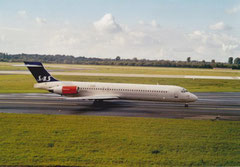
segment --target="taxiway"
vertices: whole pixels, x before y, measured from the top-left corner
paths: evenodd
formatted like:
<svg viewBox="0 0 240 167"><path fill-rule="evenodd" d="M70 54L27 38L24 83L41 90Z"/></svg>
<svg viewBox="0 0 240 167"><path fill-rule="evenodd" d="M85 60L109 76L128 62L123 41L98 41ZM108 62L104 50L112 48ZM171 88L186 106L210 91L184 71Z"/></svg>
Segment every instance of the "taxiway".
<svg viewBox="0 0 240 167"><path fill-rule="evenodd" d="M157 78L176 78L195 79L215 79L234 80L240 80L240 77L236 76L206 76L188 75L161 75L155 74L157 75L151 74L129 74L111 73L88 73L70 72L61 72L54 70L55 72L51 72L52 75L58 75L77 76L95 76L114 77L132 77ZM28 71L0 71L0 75L17 75L15 74L24 75L28 75L32 74Z"/></svg>

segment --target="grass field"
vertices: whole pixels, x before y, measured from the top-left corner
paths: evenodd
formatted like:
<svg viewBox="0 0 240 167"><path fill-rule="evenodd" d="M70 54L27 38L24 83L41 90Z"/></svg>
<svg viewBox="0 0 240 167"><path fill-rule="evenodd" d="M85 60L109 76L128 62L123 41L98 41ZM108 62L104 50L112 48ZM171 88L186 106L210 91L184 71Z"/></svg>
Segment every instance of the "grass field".
<svg viewBox="0 0 240 167"><path fill-rule="evenodd" d="M240 92L240 81L236 80L220 80L198 79L183 79L161 78L141 78L135 77L137 78L131 77L133 78L127 77L106 77L98 76L100 77L92 76L55 76L58 80L79 81L90 81L101 82L124 83L154 84L171 85L176 85L184 87L192 92ZM35 92L37 93L46 92L46 91L33 88L34 83L36 83L35 79L30 75L0 75L0 93L31 93Z"/></svg>
<svg viewBox="0 0 240 167"><path fill-rule="evenodd" d="M170 75L190 75L211 76L240 76L240 71L238 70L224 69L205 69L183 68L174 68L152 67L144 67L122 66L114 66L92 65L85 65L53 64L45 64L43 65L47 67L47 69L58 70L63 70L66 72L70 72L93 73L113 73L134 74L149 74ZM26 67L17 67L12 65L17 64L22 64L20 63L2 63L4 62L0 63L0 71L9 70L26 70Z"/></svg>
<svg viewBox="0 0 240 167"><path fill-rule="evenodd" d="M139 118L107 117L83 116L67 116L45 115L9 114L0 114L0 165L67 165L90 166L158 166L162 165L177 166L194 166L198 165L205 166L239 166L240 162L240 122L216 121L201 121L169 119Z"/></svg>
<svg viewBox="0 0 240 167"><path fill-rule="evenodd" d="M23 66L15 66L18 65L23 65L23 63L12 63L0 62L0 71L17 71L22 70L20 71L27 70L27 68ZM48 67L48 69L57 69L55 70L59 69L63 69L59 67Z"/></svg>
<svg viewBox="0 0 240 167"><path fill-rule="evenodd" d="M21 114L6 114L0 113L0 165L47 165L94 166L240 166L240 122L220 121L208 121L146 118L108 117L84 116L35 115ZM79 81L112 82L115 83L132 83L174 85L182 86L193 92L240 92L240 85L238 80L179 79L161 78L100 77L88 76L53 76L60 80ZM130 67L92 66L66 65L47 65L48 69L71 71L74 68L80 68L75 72L132 73L178 75L199 75L230 76L239 76L239 72L228 70L208 70L164 68ZM35 89L32 87L36 82L32 75L0 75L0 93L19 93L48 92L43 90ZM15 67L8 64L0 63L0 70L25 70L25 67Z"/></svg>
<svg viewBox="0 0 240 167"><path fill-rule="evenodd" d="M75 70L70 72L93 73L114 73L133 74L149 74L168 75L190 75L209 76L240 76L240 72L236 70L222 69L203 69L183 68L174 68L154 67L137 67L119 66L89 66L84 68L88 68L89 69L81 70Z"/></svg>

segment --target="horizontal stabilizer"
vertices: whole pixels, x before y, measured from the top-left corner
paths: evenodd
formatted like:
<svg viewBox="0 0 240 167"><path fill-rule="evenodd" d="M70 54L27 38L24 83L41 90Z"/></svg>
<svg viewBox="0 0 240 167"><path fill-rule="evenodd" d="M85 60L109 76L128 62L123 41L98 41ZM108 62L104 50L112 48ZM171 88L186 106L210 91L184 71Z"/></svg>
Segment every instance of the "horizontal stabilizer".
<svg viewBox="0 0 240 167"><path fill-rule="evenodd" d="M43 67L40 65L35 65L27 64L24 66L29 67Z"/></svg>
<svg viewBox="0 0 240 167"><path fill-rule="evenodd" d="M40 65L36 65L28 64L18 65L20 64L16 65L12 65L12 66L19 67L43 67Z"/></svg>

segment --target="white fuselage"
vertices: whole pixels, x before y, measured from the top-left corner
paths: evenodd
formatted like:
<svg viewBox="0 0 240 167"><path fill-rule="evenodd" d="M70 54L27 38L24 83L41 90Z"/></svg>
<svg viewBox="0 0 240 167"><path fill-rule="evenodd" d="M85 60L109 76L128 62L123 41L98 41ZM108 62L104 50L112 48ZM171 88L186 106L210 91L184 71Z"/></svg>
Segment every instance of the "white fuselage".
<svg viewBox="0 0 240 167"><path fill-rule="evenodd" d="M158 85L136 84L132 84L110 83L87 82L57 81L55 82L50 82L38 83L33 86L36 88L44 89L46 90L50 90L55 87L64 86L78 86L78 93L74 95L67 95L73 97L96 96L116 96L120 99L131 100L156 101L169 102L181 102L185 103L197 101L197 97L193 94L187 91L183 88L178 86L162 85Z"/></svg>

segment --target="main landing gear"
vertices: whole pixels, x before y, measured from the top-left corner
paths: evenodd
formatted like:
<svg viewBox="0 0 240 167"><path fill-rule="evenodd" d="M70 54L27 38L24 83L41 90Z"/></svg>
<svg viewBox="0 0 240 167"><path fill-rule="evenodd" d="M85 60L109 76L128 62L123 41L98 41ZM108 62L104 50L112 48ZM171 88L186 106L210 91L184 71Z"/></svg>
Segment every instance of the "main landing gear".
<svg viewBox="0 0 240 167"><path fill-rule="evenodd" d="M184 106L186 107L189 107L189 104L187 103L186 102Z"/></svg>
<svg viewBox="0 0 240 167"><path fill-rule="evenodd" d="M103 104L103 100L94 100L93 105L102 105Z"/></svg>

